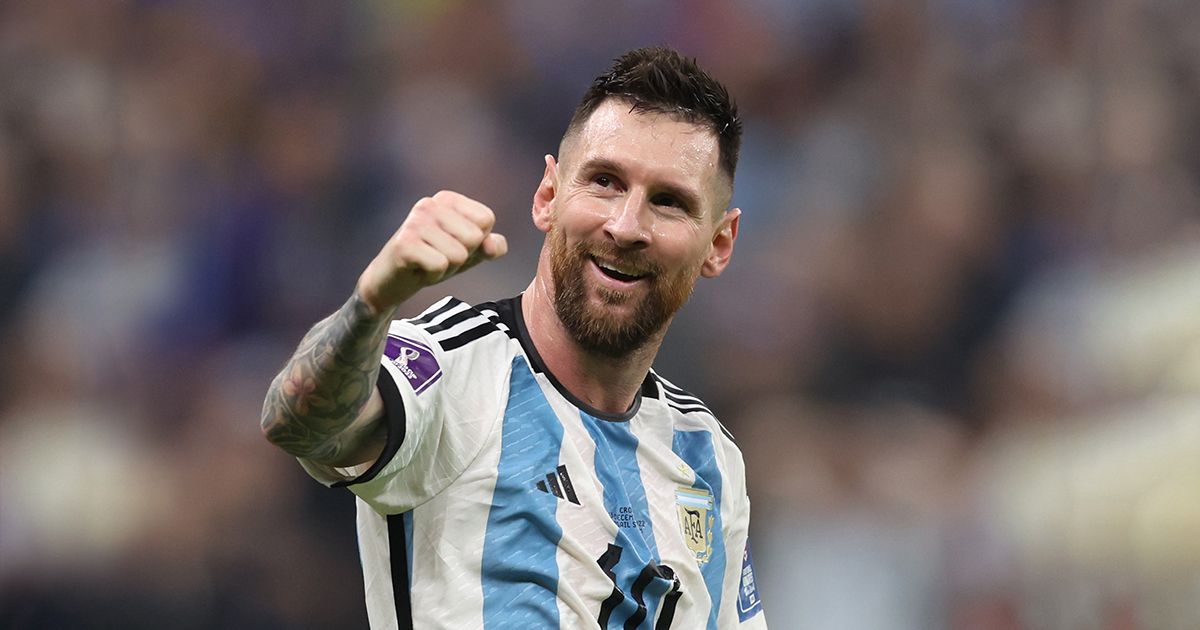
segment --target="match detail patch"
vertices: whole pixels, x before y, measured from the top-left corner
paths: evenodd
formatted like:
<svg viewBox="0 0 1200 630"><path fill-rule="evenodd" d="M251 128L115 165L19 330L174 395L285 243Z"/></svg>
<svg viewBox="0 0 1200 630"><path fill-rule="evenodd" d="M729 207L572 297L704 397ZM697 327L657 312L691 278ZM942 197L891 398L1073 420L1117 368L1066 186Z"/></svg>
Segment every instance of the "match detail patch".
<svg viewBox="0 0 1200 630"><path fill-rule="evenodd" d="M384 353L391 362L406 378L415 393L420 394L440 378L442 374L440 367L432 350L426 346L414 340L394 335L388 335Z"/></svg>
<svg viewBox="0 0 1200 630"><path fill-rule="evenodd" d="M738 593L738 612L740 621L744 622L762 610L762 606L754 575L749 540L747 540L743 556L740 585Z"/></svg>

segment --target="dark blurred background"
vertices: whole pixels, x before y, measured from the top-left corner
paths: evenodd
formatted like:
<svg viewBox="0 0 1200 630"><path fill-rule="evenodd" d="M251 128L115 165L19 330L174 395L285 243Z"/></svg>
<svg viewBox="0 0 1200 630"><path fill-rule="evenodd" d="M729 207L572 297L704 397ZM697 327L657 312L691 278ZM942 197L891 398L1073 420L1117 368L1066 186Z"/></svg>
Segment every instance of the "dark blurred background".
<svg viewBox="0 0 1200 630"><path fill-rule="evenodd" d="M754 513L752 536L761 589L772 628L859 629L1200 628L1200 4L1188 1L858 0L437 2L5 0L0 12L0 628L365 628L350 493L322 488L259 436L258 419L265 388L309 326L344 302L360 272L419 197L449 187L494 207L513 253L413 299L409 316L449 291L471 302L516 294L530 278L541 239L527 215L541 169L590 79L627 48L667 43L696 58L737 94L747 129L735 200L745 211L733 265L722 278L702 284L669 336L657 369L707 400L733 432L747 459Z"/></svg>

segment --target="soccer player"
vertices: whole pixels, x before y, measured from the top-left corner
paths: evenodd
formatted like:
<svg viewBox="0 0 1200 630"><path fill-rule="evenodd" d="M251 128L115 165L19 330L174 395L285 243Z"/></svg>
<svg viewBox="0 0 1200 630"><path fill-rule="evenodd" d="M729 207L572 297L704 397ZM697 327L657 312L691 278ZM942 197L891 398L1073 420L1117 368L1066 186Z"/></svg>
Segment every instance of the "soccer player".
<svg viewBox="0 0 1200 630"><path fill-rule="evenodd" d="M506 253L507 245L485 204L446 190L419 201L359 279L355 291L342 308L315 326L270 386L261 425L268 440L296 456L311 475L327 485L349 487L357 496L358 531L369 618L373 628L765 628L747 542L749 511L742 455L705 404L650 369L670 322L700 277L717 277L731 260L741 211L730 206L742 124L725 88L675 51L652 47L628 52L594 82L575 111L555 158L549 155L532 203L532 223L546 235L532 283L518 296L473 306L447 296L414 319L391 321L397 308L419 290Z"/></svg>

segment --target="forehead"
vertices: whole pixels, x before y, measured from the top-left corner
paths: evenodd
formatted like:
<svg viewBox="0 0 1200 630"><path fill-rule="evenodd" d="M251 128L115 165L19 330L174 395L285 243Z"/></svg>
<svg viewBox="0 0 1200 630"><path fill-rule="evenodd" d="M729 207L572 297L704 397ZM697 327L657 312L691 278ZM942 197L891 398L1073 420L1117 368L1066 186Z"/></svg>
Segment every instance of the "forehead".
<svg viewBox="0 0 1200 630"><path fill-rule="evenodd" d="M685 185L707 195L718 195L723 180L719 168L719 148L716 134L698 125L678 120L668 114L653 112L631 112L629 102L610 99L599 106L577 132L572 143L570 161L578 165L594 160L608 160L641 174L677 185Z"/></svg>

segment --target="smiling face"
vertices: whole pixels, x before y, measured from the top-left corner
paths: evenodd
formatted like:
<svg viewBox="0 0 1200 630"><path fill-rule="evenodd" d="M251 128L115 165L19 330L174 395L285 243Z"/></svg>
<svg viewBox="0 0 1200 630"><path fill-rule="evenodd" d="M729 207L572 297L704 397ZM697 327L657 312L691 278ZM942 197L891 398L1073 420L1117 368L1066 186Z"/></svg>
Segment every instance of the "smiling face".
<svg viewBox="0 0 1200 630"><path fill-rule="evenodd" d="M629 103L613 99L601 104L586 123L563 140L560 165L548 157L546 174L535 198L534 223L548 235L544 251L553 283L554 309L567 331L585 350L610 357L623 356L655 338L688 299L698 277L718 276L728 261L737 230L738 210L725 211L732 190L728 177L720 171L717 138L708 130L661 113L630 112Z"/></svg>

